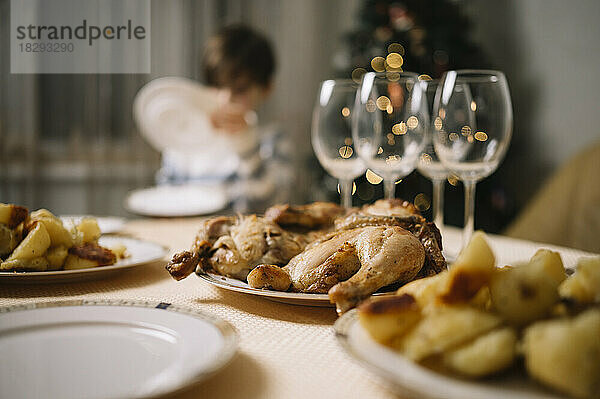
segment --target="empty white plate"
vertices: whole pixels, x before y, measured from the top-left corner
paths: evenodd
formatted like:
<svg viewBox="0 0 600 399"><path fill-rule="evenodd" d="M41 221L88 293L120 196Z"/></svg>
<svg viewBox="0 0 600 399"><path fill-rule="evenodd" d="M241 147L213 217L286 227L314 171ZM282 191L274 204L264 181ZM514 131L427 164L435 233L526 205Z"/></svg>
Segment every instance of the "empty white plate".
<svg viewBox="0 0 600 399"><path fill-rule="evenodd" d="M122 301L104 302L75 300L48 304L28 305L0 309L0 398L131 398L152 397L176 391L201 380L225 366L235 354L237 343L236 331L224 321L198 312L164 303L146 303Z"/></svg>
<svg viewBox="0 0 600 399"><path fill-rule="evenodd" d="M133 213L144 216L163 217L179 217L209 214L216 212L226 207L229 201L224 188L218 185L203 185L190 184L186 185L172 185L158 186L134 191L128 195L125 201L126 208Z"/></svg>

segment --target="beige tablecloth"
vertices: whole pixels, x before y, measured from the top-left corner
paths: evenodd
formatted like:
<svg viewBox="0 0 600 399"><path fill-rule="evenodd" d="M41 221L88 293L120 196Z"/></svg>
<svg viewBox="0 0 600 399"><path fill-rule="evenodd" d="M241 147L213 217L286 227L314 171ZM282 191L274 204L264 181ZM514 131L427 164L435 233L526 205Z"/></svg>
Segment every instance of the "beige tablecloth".
<svg viewBox="0 0 600 399"><path fill-rule="evenodd" d="M107 279L90 282L55 284L23 285L0 284L0 306L78 298L93 299L129 299L166 302L186 306L215 315L229 322L237 329L240 339L238 353L230 365L213 377L175 396L181 398L381 398L394 397L392 387L349 357L337 343L332 328L336 315L333 308L304 307L273 302L263 298L229 291L217 288L193 276L179 282L171 280L162 262L136 268ZM129 222L125 232L134 236L167 245L173 250L188 248L192 241L200 219L142 220ZM493 235L489 240L498 256L498 263L504 264L530 257L540 245ZM444 231L445 246L451 251L460 245L459 230L450 228ZM561 251L566 266L573 265L583 252L544 245Z"/></svg>

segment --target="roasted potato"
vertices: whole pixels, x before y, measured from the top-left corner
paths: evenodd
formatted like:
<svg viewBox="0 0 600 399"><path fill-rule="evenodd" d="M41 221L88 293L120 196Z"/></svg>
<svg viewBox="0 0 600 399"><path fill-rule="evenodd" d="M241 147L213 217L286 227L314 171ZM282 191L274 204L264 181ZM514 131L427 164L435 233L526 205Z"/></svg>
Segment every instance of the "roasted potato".
<svg viewBox="0 0 600 399"><path fill-rule="evenodd" d="M453 371L460 374L471 377L484 377L499 372L511 366L516 355L517 335L513 328L506 327L489 332L476 338L472 341L456 349L450 351L443 354L443 361L446 366Z"/></svg>
<svg viewBox="0 0 600 399"><path fill-rule="evenodd" d="M362 303L358 308L358 313L359 321L375 340L383 344L390 343L393 339L403 335L418 322L421 317L421 310L416 300L409 294L408 294L381 297L374 297Z"/></svg>
<svg viewBox="0 0 600 399"><path fill-rule="evenodd" d="M79 224L75 228L75 232L74 243L76 246L88 243L93 243L97 242L101 235L101 232L97 223L96 219L92 218L83 218Z"/></svg>
<svg viewBox="0 0 600 399"><path fill-rule="evenodd" d="M52 247L53 246L64 246L69 247L73 245L73 239L70 233L64 226L61 220L53 215L48 211L44 209L40 209L40 210L32 212L26 226L29 230L29 226L38 223L43 223L50 237Z"/></svg>
<svg viewBox="0 0 600 399"><path fill-rule="evenodd" d="M106 266L114 264L116 261L116 256L108 249L93 243L87 243L82 245L69 248L68 252L69 252L64 264L64 269L67 270L89 268L101 266Z"/></svg>
<svg viewBox="0 0 600 399"><path fill-rule="evenodd" d="M580 304L590 304L600 302L600 256L590 257L580 259L577 266L576 272L562 283L559 288L559 293L561 297L571 299Z"/></svg>
<svg viewBox="0 0 600 399"><path fill-rule="evenodd" d="M0 224L0 257L3 257L11 253L18 244L18 240L17 235L13 230L8 228L7 225Z"/></svg>
<svg viewBox="0 0 600 399"><path fill-rule="evenodd" d="M24 207L12 204L0 203L0 224L6 225L9 229L13 229L26 219L28 214L28 209Z"/></svg>
<svg viewBox="0 0 600 399"><path fill-rule="evenodd" d="M576 398L600 398L600 309L596 308L586 311L573 319L561 319L539 322L532 325L525 330L523 344L526 368L530 374L541 382Z"/></svg>
<svg viewBox="0 0 600 399"><path fill-rule="evenodd" d="M247 277L247 282L250 287L262 289L271 289L279 291L287 291L291 284L291 279L289 274L278 265L262 264L251 270Z"/></svg>
<svg viewBox="0 0 600 399"><path fill-rule="evenodd" d="M420 321L404 338L399 349L408 357L416 361L420 361L431 355L438 354L457 347L497 327L502 321L498 316L467 306L439 306Z"/></svg>
<svg viewBox="0 0 600 399"><path fill-rule="evenodd" d="M48 270L59 270L62 268L68 253L67 247L63 246L58 246L56 247L50 247L47 252L45 257L48 261Z"/></svg>
<svg viewBox="0 0 600 399"><path fill-rule="evenodd" d="M446 284L439 297L441 301L449 304L466 302L470 300L478 293L481 288L487 284L495 268L495 258L491 249L487 243L483 232L478 231L473 236L471 240L465 248L460 253L455 263L449 267L449 275L447 279Z"/></svg>
<svg viewBox="0 0 600 399"><path fill-rule="evenodd" d="M507 269L499 269L495 271L490 282L489 286L493 307L505 320L515 325L523 325L541 318L549 314L553 306L559 300L558 289L559 282L555 275L547 272L547 263L537 258L534 262Z"/></svg>
<svg viewBox="0 0 600 399"><path fill-rule="evenodd" d="M126 246L122 244L116 244L107 248L115 255L117 259L123 259L127 257L128 257L127 250Z"/></svg>
<svg viewBox="0 0 600 399"><path fill-rule="evenodd" d="M400 295L407 294L412 296L417 302L420 307L425 310L429 305L435 305L440 294L446 286L446 282L449 276L448 270L430 277L414 280L397 289L396 295Z"/></svg>
<svg viewBox="0 0 600 399"><path fill-rule="evenodd" d="M44 225L44 224L37 222L33 228L14 250L7 260L22 259L31 259L43 256L46 251L51 245L50 237Z"/></svg>
<svg viewBox="0 0 600 399"><path fill-rule="evenodd" d="M46 258L42 257L37 257L33 258L17 258L9 259L5 261L0 263L0 271L46 271L48 266L48 262Z"/></svg>

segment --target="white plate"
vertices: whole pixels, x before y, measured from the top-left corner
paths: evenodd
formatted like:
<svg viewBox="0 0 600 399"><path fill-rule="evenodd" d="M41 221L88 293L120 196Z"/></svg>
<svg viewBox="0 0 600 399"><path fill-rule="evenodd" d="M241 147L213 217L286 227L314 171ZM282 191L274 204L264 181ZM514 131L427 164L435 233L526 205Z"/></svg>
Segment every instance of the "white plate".
<svg viewBox="0 0 600 399"><path fill-rule="evenodd" d="M110 276L120 272L126 269L142 265L161 260L168 254L168 249L158 244L147 241L126 237L114 236L102 236L99 240L99 244L106 247L122 244L127 248L128 257L117 261L114 265L84 269L70 270L64 270L41 272L0 272L0 283L48 283L78 281L82 281L102 278Z"/></svg>
<svg viewBox="0 0 600 399"><path fill-rule="evenodd" d="M562 397L545 390L521 373L516 372L490 379L478 381L464 380L438 373L411 361L391 349L379 344L372 339L359 323L356 310L352 310L338 319L334 325L336 336L344 349L353 357L362 363L368 369L379 375L392 384L400 395L407 398L433 398L456 399L474 398L483 399L557 399Z"/></svg>
<svg viewBox="0 0 600 399"><path fill-rule="evenodd" d="M327 294L301 293L285 292L263 289L252 288L246 282L236 279L212 273L201 272L195 274L203 280L215 286L229 290L254 295L261 296L273 301L296 305L326 307L334 307L335 305L330 302ZM377 293L373 295L384 295L387 293Z"/></svg>
<svg viewBox="0 0 600 399"><path fill-rule="evenodd" d="M139 215L157 217L180 217L210 214L218 211L226 207L229 201L224 188L218 185L202 185L191 184L187 185L172 185L158 186L134 191L129 194L125 201L125 208L131 212Z"/></svg>
<svg viewBox="0 0 600 399"><path fill-rule="evenodd" d="M101 232L103 234L117 233L122 229L125 224L125 219L118 217L108 217L88 215L61 215L60 218L63 222L67 228L80 223L83 218L90 217L96 219Z"/></svg>
<svg viewBox="0 0 600 399"><path fill-rule="evenodd" d="M0 398L142 398L153 397L180 390L203 379L225 366L236 352L237 337L234 329L224 321L192 310L163 303L146 303L126 301L103 302L79 300L47 304L25 305L0 309Z"/></svg>

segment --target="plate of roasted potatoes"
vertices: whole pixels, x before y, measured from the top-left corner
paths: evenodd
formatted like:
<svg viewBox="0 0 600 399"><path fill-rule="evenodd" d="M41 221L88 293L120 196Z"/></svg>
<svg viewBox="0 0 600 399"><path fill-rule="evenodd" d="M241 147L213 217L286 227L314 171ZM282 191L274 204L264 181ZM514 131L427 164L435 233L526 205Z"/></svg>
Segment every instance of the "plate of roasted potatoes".
<svg viewBox="0 0 600 399"><path fill-rule="evenodd" d="M413 281L399 288L395 295L369 299L337 320L334 327L339 342L350 355L384 378L405 397L434 398L600 398L600 256L581 257L574 267L565 269L559 253L544 249L538 250L529 260L499 267L483 233L478 231L448 270L434 276Z"/></svg>
<svg viewBox="0 0 600 399"><path fill-rule="evenodd" d="M61 219L44 208L30 212L27 208L17 205L0 203L0 282L5 283L16 282L27 283L76 281L105 277L127 268L141 265L160 260L167 254L167 248L157 244L129 237L113 236L103 236L95 218L84 218L71 225L65 225Z"/></svg>

